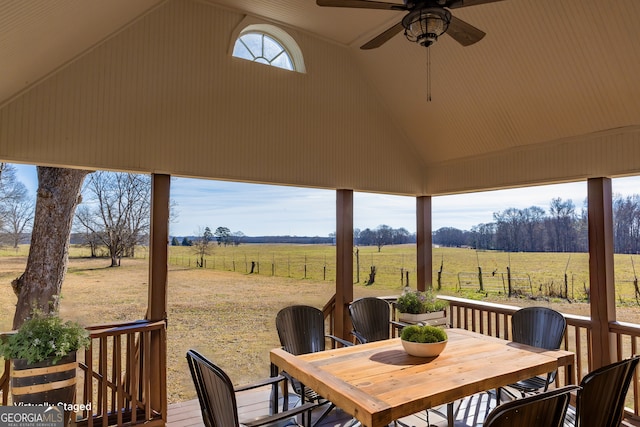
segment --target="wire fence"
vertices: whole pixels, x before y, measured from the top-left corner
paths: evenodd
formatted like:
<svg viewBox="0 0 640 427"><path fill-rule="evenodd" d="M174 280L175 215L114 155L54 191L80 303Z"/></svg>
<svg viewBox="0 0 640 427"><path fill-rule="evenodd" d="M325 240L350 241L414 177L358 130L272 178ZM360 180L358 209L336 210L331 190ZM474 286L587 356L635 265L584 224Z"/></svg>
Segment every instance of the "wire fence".
<svg viewBox="0 0 640 427"><path fill-rule="evenodd" d="M452 293L459 292L478 292L486 294L497 294L512 297L545 298L558 298L587 301L589 297L589 282L588 271L575 272L555 271L548 269L537 269L530 271L512 270L508 267L500 272L499 269L478 267L475 271L443 271L441 266L434 262L433 271L433 286L439 290ZM247 252L236 251L232 254L199 257L191 255L171 256L168 262L172 265L193 268L200 268L249 274L334 282L336 274L335 254L314 255L310 254L290 254ZM366 286L378 286L400 290L407 286L415 287L417 280L416 267L409 262L414 260L415 255L410 253L395 254L376 253L354 258L354 283ZM620 302L640 304L640 292L635 277L617 278L616 283L617 298Z"/></svg>

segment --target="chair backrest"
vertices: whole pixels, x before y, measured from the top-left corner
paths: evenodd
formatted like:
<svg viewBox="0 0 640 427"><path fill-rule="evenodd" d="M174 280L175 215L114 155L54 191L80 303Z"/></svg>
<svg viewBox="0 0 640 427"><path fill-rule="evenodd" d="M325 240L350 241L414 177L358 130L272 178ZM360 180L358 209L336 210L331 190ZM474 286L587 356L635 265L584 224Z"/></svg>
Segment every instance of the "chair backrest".
<svg viewBox="0 0 640 427"><path fill-rule="evenodd" d="M568 386L561 388L552 390L507 402L500 405L493 409L488 415L483 424L484 427L558 427L563 425L564 417L569 403L571 391L580 388L576 386Z"/></svg>
<svg viewBox="0 0 640 427"><path fill-rule="evenodd" d="M186 356L196 390L202 413L204 423L206 427L235 427L239 426L239 421L237 413L237 404L232 382L226 374L222 370L200 354L194 350L188 350Z"/></svg>
<svg viewBox="0 0 640 427"><path fill-rule="evenodd" d="M360 342L370 342L382 340L390 338L390 304L382 299L374 297L364 297L351 303L349 307L349 311L354 329L354 333Z"/></svg>
<svg viewBox="0 0 640 427"><path fill-rule="evenodd" d="M322 351L325 349L324 318L322 311L314 307L303 305L294 305L281 309L276 316L276 326L281 345L284 350L295 355L311 353Z"/></svg>
<svg viewBox="0 0 640 427"><path fill-rule="evenodd" d="M625 398L636 367L640 359L640 355L599 368L586 375L581 382L582 390L578 393L577 406L577 420L576 425L583 427L608 427L619 426L622 420Z"/></svg>
<svg viewBox="0 0 640 427"><path fill-rule="evenodd" d="M566 328L566 320L562 314L556 311L546 307L527 307L516 311L512 316L512 340L516 342L550 350L557 349L560 347Z"/></svg>

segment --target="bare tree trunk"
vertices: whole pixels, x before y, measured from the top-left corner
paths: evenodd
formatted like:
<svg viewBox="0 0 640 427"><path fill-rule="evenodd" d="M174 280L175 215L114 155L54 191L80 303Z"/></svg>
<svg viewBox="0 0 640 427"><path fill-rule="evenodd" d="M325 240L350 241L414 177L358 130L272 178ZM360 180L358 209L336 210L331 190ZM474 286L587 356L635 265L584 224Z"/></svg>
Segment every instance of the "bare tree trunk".
<svg viewBox="0 0 640 427"><path fill-rule="evenodd" d="M76 207L80 200L80 193L84 179L90 171L58 168L40 167L36 168L38 173L38 185L36 207L30 249L25 272L11 283L18 298L12 328L18 329L35 308L47 314L57 312L59 305L59 296L67 268L69 241L72 223Z"/></svg>
<svg viewBox="0 0 640 427"><path fill-rule="evenodd" d="M119 264L118 260L119 256L116 250L112 250L111 253L110 257L111 259L111 263L110 267L115 267L119 266Z"/></svg>

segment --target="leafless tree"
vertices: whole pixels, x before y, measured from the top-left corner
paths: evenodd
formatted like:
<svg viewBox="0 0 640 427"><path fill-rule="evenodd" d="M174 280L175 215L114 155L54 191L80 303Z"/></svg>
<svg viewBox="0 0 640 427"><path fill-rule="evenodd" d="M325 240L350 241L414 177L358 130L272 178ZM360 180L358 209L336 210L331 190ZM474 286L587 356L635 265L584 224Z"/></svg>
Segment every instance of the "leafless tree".
<svg viewBox="0 0 640 427"><path fill-rule="evenodd" d="M243 232L241 231L234 231L236 232L232 232L230 237L231 241L234 246L239 246L242 242L245 236Z"/></svg>
<svg viewBox="0 0 640 427"><path fill-rule="evenodd" d="M67 268L69 240L74 213L80 198L80 192L84 179L90 171L37 166L38 186L30 249L24 273L11 283L18 298L13 323L13 329L19 328L27 317L36 309L44 313L58 312L60 292Z"/></svg>
<svg viewBox="0 0 640 427"><path fill-rule="evenodd" d="M85 224L91 224L93 221L93 215L88 205L79 205L76 211L76 221L74 221L74 230L77 236L81 237L83 245L89 246L90 252L90 257L95 258L98 256L97 251L98 247L101 243L101 239L96 232L84 225Z"/></svg>
<svg viewBox="0 0 640 427"><path fill-rule="evenodd" d="M151 185L150 176L128 173L121 173L100 171L90 175L83 193L86 197L87 208L81 208L75 218L81 226L99 239L109 252L111 260L111 266L118 266L120 258L124 256L133 256L135 247L148 235L150 216L150 205Z"/></svg>
<svg viewBox="0 0 640 427"><path fill-rule="evenodd" d="M16 197L3 211L4 218L2 230L9 238L13 247L17 248L26 233L30 230L30 226L33 220L34 210L35 209L33 200L30 199L26 193L26 188L19 182L18 186L24 189L24 196Z"/></svg>
<svg viewBox="0 0 640 427"><path fill-rule="evenodd" d="M548 222L549 236L551 244L551 249L556 252L570 252L575 250L576 242L576 235L575 224L577 217L575 210L575 206L571 199L563 200L560 198L553 198L549 208L549 217Z"/></svg>
<svg viewBox="0 0 640 427"><path fill-rule="evenodd" d="M0 229L4 235L14 248L17 248L24 235L24 233L28 231L33 219L34 209L34 202L29 196L27 189L22 182L17 180L15 167L6 163L0 163Z"/></svg>
<svg viewBox="0 0 640 427"><path fill-rule="evenodd" d="M214 239L214 236L209 227L205 227L204 229L200 228L198 232L198 236L193 245L195 250L199 257L198 267L204 267L204 257L209 254L210 254L212 245L211 244Z"/></svg>

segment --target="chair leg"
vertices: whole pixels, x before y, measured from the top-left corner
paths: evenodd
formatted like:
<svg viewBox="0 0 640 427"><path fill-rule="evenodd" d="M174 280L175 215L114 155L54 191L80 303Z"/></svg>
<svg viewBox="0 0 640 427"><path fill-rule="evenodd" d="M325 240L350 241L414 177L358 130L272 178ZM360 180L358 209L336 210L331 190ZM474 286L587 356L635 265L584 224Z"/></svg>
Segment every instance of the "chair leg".
<svg viewBox="0 0 640 427"><path fill-rule="evenodd" d="M321 421L325 419L328 415L335 407L336 406L332 403L330 403L329 406L323 413L316 421L313 425L314 426L315 426L319 425Z"/></svg>

